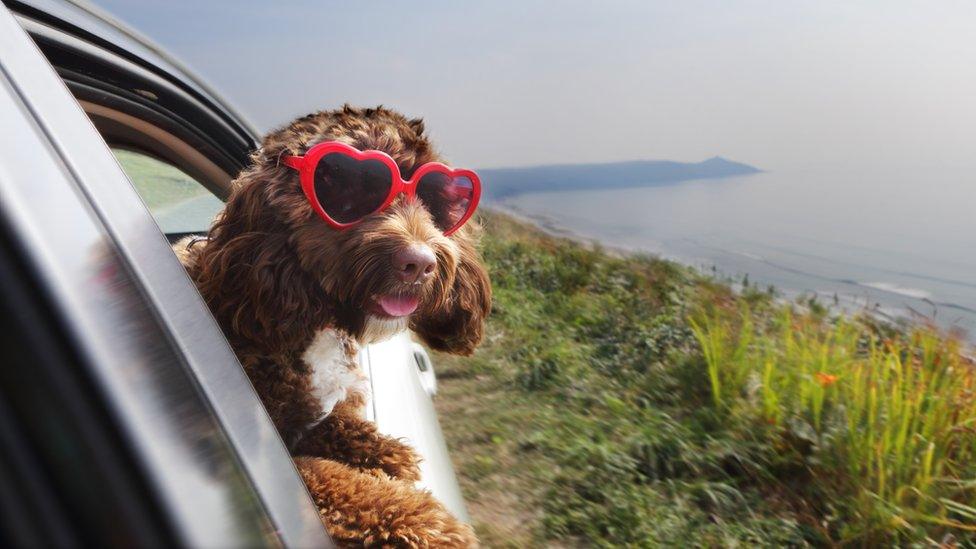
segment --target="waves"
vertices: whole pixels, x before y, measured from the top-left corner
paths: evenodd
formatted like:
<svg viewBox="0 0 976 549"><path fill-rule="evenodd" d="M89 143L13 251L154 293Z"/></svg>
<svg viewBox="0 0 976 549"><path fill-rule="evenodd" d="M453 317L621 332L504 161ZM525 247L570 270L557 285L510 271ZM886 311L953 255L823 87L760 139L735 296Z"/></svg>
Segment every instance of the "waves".
<svg viewBox="0 0 976 549"><path fill-rule="evenodd" d="M922 289L902 287L890 282L861 282L857 284L883 291L922 300L931 300L932 296L931 292Z"/></svg>
<svg viewBox="0 0 976 549"><path fill-rule="evenodd" d="M781 272L799 276L809 280L816 280L834 287L835 292L838 286L848 286L847 294L853 296L869 290L878 298L888 296L886 300L893 305L907 307L904 298L921 301L937 310L948 309L976 316L976 308L953 301L938 299L938 293L931 288L908 286L894 281L871 279L861 280L846 277L840 274L843 268L837 270L834 276L816 273L781 258L775 261L756 253L739 250L729 250L692 239L683 239L698 247L710 250L718 268L722 269L720 258L713 254L730 254ZM941 284L956 287L966 293L976 285L963 281L919 273L884 269L871 266L840 261L811 254L780 250L787 254L816 260L818 264L831 263L845 266L857 271L872 271ZM820 294L829 294L829 292L817 291L812 288L803 288L803 279L793 279L794 284L782 289L797 291L815 291ZM762 279L762 269L739 265L738 268Z"/></svg>

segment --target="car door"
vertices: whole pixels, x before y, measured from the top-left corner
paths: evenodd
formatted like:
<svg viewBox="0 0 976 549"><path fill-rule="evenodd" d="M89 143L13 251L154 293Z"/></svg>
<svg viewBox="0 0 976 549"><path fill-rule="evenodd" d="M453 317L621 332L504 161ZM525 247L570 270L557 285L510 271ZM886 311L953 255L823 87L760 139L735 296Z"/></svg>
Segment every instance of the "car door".
<svg viewBox="0 0 976 549"><path fill-rule="evenodd" d="M256 132L203 82L161 51L105 14L70 3L33 0L27 3L17 2L19 21L31 34L114 151L162 230L171 240L204 232L226 196L234 174L247 164L250 151L257 143ZM435 374L425 351L414 344L406 334L368 348L360 358L370 378L374 396L367 412L381 432L407 440L422 457L423 486L429 488L457 517L468 520L464 503L431 400Z"/></svg>
<svg viewBox="0 0 976 549"><path fill-rule="evenodd" d="M366 365L371 382L372 395L368 415L383 433L404 440L422 456L420 485L428 489L460 520L470 522L463 496L458 483L432 400L437 388L432 363L425 350L404 333L384 342L367 346L359 359Z"/></svg>
<svg viewBox="0 0 976 549"><path fill-rule="evenodd" d="M4 327L0 345L4 362L0 378L0 536L13 545L209 546L328 546L329 540L284 446L210 314L105 143L50 65L8 10L0 6L0 293Z"/></svg>

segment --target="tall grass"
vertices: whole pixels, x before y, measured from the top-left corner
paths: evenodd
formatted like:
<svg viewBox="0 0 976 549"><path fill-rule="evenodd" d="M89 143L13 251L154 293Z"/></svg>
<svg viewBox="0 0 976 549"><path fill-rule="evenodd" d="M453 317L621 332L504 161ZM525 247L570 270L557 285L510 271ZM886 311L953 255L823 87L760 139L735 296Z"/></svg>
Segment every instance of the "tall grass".
<svg viewBox="0 0 976 549"><path fill-rule="evenodd" d="M484 344L470 360L439 356L441 418L485 546L685 547L922 546L940 544L976 547L976 418L973 366L960 356L958 344L923 329L901 334L857 319L834 319L813 299L803 299L803 313L777 302L773 294L744 284L741 292L663 260L612 254L546 235L510 219L493 215L487 217L483 253L492 276L495 300Z"/></svg>
<svg viewBox="0 0 976 549"><path fill-rule="evenodd" d="M824 514L820 524L828 523L828 535L837 541L871 544L885 542L938 542L947 534L970 539L976 527L976 368L961 355L958 343L923 327L885 338L861 321L854 319L825 320L822 316L783 308L778 315L759 323L744 305L734 309L713 307L689 320L704 355L713 404L730 418L755 423L753 434L799 458L810 479L802 497Z"/></svg>

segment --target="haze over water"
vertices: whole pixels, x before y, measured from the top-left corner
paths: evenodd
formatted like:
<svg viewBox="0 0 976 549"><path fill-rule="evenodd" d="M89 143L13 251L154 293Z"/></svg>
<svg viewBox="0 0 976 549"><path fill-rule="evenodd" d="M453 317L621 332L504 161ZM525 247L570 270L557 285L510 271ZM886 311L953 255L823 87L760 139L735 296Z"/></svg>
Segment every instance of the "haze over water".
<svg viewBox="0 0 976 549"><path fill-rule="evenodd" d="M617 246L659 254L709 271L714 266L719 273L741 281L744 275L761 287L773 285L786 296L815 293L830 305L837 294L841 307L851 311L871 306L890 316L910 316L912 311L933 318L941 327L964 329L972 340L976 334L976 186L972 172L930 167L830 167L786 169L729 179L689 181L662 187L524 194L503 200L503 205L551 226Z"/></svg>

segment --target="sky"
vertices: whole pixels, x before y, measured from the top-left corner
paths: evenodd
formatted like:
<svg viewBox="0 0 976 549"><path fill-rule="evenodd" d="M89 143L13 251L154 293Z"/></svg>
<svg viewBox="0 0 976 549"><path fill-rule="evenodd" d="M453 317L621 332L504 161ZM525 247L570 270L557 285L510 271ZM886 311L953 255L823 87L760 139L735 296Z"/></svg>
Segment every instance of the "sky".
<svg viewBox="0 0 976 549"><path fill-rule="evenodd" d="M474 168L645 159L696 161L718 155L771 170L819 164L976 167L976 2L969 1L673 1L544 2L533 0L374 2L254 2L159 0L96 0L97 4L150 38L203 77L263 132L287 122L298 115L347 103L362 105L383 104L424 120L438 147L452 163Z"/></svg>

